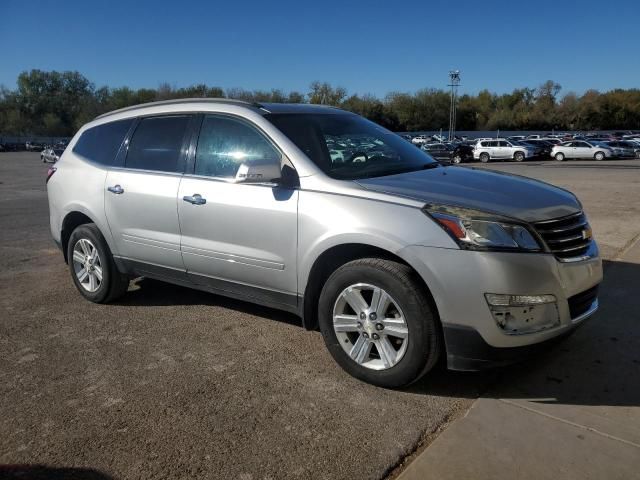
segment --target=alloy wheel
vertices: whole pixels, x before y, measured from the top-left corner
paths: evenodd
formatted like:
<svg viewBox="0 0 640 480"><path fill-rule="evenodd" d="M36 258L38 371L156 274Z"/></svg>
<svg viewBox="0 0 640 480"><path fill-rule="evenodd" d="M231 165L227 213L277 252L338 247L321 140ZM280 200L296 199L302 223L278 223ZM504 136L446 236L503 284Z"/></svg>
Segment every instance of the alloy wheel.
<svg viewBox="0 0 640 480"><path fill-rule="evenodd" d="M333 314L333 328L340 345L353 361L366 368L377 370L386 370L396 365L403 357L406 351L409 339L409 331L405 318L399 305L384 289L370 284L358 283L345 288L338 297L334 305Z"/></svg>
<svg viewBox="0 0 640 480"><path fill-rule="evenodd" d="M92 242L86 238L82 238L76 242L73 251L73 256L72 261L76 277L81 286L87 291L92 293L98 290L103 280L103 271L101 261L98 250Z"/></svg>

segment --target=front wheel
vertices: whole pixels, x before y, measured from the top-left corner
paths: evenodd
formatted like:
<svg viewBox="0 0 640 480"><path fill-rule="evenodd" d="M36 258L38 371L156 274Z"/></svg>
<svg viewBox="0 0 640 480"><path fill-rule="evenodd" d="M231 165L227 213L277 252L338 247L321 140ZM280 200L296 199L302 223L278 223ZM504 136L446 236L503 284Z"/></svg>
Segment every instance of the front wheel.
<svg viewBox="0 0 640 480"><path fill-rule="evenodd" d="M83 297L95 303L106 303L117 298L126 292L130 280L118 271L107 243L96 225L91 223L78 226L71 234L67 249L67 257L71 275L76 287Z"/></svg>
<svg viewBox="0 0 640 480"><path fill-rule="evenodd" d="M525 158L524 153L520 152L516 152L514 155L514 160L517 162L522 162L524 159Z"/></svg>
<svg viewBox="0 0 640 480"><path fill-rule="evenodd" d="M487 153L483 153L481 154L480 154L479 158L482 163L486 163L489 162L490 158L489 154Z"/></svg>
<svg viewBox="0 0 640 480"><path fill-rule="evenodd" d="M453 164L459 164L462 162L462 158L461 155L457 154L453 156L451 160Z"/></svg>
<svg viewBox="0 0 640 480"><path fill-rule="evenodd" d="M382 387L395 388L409 384L418 379L436 364L442 349L442 341L436 318L417 275L410 267L393 261L374 258L366 258L352 261L338 268L327 281L322 291L319 302L319 324L326 346L337 363L349 374L359 379Z"/></svg>
<svg viewBox="0 0 640 480"><path fill-rule="evenodd" d="M602 152L596 152L594 156L594 157L596 161L600 161L604 160L605 156L606 155Z"/></svg>
<svg viewBox="0 0 640 480"><path fill-rule="evenodd" d="M558 161L564 161L565 157L566 156L562 153L559 152L555 154L554 158Z"/></svg>

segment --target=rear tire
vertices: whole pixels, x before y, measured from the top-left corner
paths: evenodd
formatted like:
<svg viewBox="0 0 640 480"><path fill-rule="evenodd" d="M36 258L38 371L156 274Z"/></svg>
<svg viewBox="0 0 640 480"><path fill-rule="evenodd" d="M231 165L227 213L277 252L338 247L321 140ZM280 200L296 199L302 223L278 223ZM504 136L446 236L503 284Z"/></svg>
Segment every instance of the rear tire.
<svg viewBox="0 0 640 480"><path fill-rule="evenodd" d="M320 295L318 310L320 328L326 345L333 358L345 371L356 378L381 387L394 388L404 386L415 381L435 366L442 352L442 338L438 322L417 274L408 266L394 261L376 258L367 258L351 261L340 267L329 277ZM375 300L387 298L387 303ZM355 302L356 308L350 307Z"/></svg>
<svg viewBox="0 0 640 480"><path fill-rule="evenodd" d="M479 158L482 163L485 163L489 162L490 158L490 156L489 154L485 152L480 154Z"/></svg>
<svg viewBox="0 0 640 480"><path fill-rule="evenodd" d="M597 161L601 161L605 159L605 154L602 152L596 152L594 156L594 159Z"/></svg>
<svg viewBox="0 0 640 480"><path fill-rule="evenodd" d="M129 278L119 272L115 263L111 252L102 234L94 223L79 225L71 234L67 247L67 256L70 272L75 285L83 297L94 303L107 303L121 296L128 290Z"/></svg>
<svg viewBox="0 0 640 480"><path fill-rule="evenodd" d="M565 155L562 153L559 152L555 154L554 158L558 161L564 161L565 159Z"/></svg>
<svg viewBox="0 0 640 480"><path fill-rule="evenodd" d="M452 163L455 164L460 164L462 162L462 158L461 155L454 155L454 156L451 160Z"/></svg>

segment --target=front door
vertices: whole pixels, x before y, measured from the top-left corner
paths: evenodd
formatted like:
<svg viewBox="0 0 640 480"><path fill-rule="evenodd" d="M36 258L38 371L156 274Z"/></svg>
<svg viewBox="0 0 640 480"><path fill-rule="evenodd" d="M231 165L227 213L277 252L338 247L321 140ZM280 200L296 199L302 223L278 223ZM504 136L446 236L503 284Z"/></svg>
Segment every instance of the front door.
<svg viewBox="0 0 640 480"><path fill-rule="evenodd" d="M592 151L591 147L588 143L579 141L573 143L573 158L590 158L592 155Z"/></svg>
<svg viewBox="0 0 640 480"><path fill-rule="evenodd" d="M184 177L180 185L178 196L178 211L182 235L181 244L183 260L191 281L222 292L249 297L264 303L295 306L297 302L296 254L297 250L297 211L298 193L297 189L264 184L234 183L234 178L242 162L259 161L280 161L282 154L256 127L241 119L222 115L205 115L198 138L192 174Z"/></svg>
<svg viewBox="0 0 640 480"><path fill-rule="evenodd" d="M173 116L149 117L141 119L128 145L124 168L113 168L108 172L105 187L105 211L115 244L117 256L138 263L185 271L180 250L180 233L177 209L178 190L184 167L184 148L190 115L175 115Z"/></svg>

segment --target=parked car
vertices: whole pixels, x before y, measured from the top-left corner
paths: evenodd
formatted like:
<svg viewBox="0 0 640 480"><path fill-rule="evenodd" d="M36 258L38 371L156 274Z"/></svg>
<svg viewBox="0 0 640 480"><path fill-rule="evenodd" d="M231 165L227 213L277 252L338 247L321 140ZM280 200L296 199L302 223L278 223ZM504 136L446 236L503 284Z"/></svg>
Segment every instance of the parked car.
<svg viewBox="0 0 640 480"><path fill-rule="evenodd" d="M577 198L568 191L532 179L489 171L443 166L396 135L352 113L317 105L256 104L227 100L201 99L160 102L127 108L100 116L79 130L57 164L49 169L47 183L51 233L62 251L77 291L90 302L107 303L126 293L131 277L144 276L275 307L299 314L306 329L319 329L334 360L354 377L385 387L397 387L413 382L444 358L451 369L471 370L509 362L573 330L598 309L597 288L602 279L602 263L586 217ZM368 152L364 161L333 162L326 147L326 137L346 138L369 137L379 148Z"/></svg>
<svg viewBox="0 0 640 480"><path fill-rule="evenodd" d="M412 138L411 141L414 145L421 145L427 143L430 139L430 138L424 135L419 135Z"/></svg>
<svg viewBox="0 0 640 480"><path fill-rule="evenodd" d="M535 150L535 156L542 158L547 159L551 156L551 150L554 144L543 139L529 139L523 142L519 142L527 145L531 145Z"/></svg>
<svg viewBox="0 0 640 480"><path fill-rule="evenodd" d="M617 140L615 141L603 142L603 144L611 148L613 151L614 156L621 158L640 158L640 145L636 143L628 141Z"/></svg>
<svg viewBox="0 0 640 480"><path fill-rule="evenodd" d="M485 163L491 160L507 160L511 159L519 162L534 156L534 149L506 139L494 139L492 140L484 140L478 141L474 149L474 159L480 160L481 162Z"/></svg>
<svg viewBox="0 0 640 480"><path fill-rule="evenodd" d="M557 145L563 143L564 141L559 138L553 137L546 137L539 139L553 145Z"/></svg>
<svg viewBox="0 0 640 480"><path fill-rule="evenodd" d="M442 143L430 143L422 146L421 149L428 153L430 156L439 161L449 161L452 163L457 164L473 160L473 149L465 144Z"/></svg>
<svg viewBox="0 0 640 480"><path fill-rule="evenodd" d="M568 159L585 159L592 158L598 161L613 157L613 152L610 148L597 143L578 140L567 142L559 145L555 145L552 149L551 154L556 160L561 161Z"/></svg>
<svg viewBox="0 0 640 480"><path fill-rule="evenodd" d="M46 146L44 143L40 142L26 142L25 147L27 151L39 151L43 150Z"/></svg>
<svg viewBox="0 0 640 480"><path fill-rule="evenodd" d="M41 152L40 157L43 162L48 163L53 163L57 162L62 155L65 149L53 148L47 148Z"/></svg>

